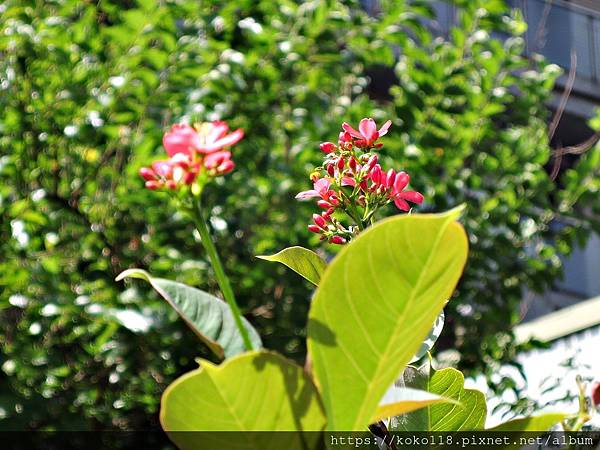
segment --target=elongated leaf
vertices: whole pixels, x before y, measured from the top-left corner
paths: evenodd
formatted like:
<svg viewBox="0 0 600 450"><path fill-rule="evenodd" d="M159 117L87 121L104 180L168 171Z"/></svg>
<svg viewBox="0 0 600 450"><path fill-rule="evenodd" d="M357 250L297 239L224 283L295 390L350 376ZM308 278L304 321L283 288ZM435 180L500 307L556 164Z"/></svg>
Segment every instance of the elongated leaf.
<svg viewBox="0 0 600 450"><path fill-rule="evenodd" d="M203 291L184 284L165 279L152 277L148 272L138 269L130 269L123 272L117 277L117 281L127 278L138 278L147 281L177 312L205 344L220 358L229 357L245 351L245 347L241 336L237 328L229 305L223 301ZM257 332L246 319L242 318L243 322L249 333L254 348L262 348L262 343L260 337Z"/></svg>
<svg viewBox="0 0 600 450"><path fill-rule="evenodd" d="M160 417L162 426L179 448L185 450L207 450L236 449L261 450L270 449L317 449L320 433L300 435L285 433L248 433L255 431L322 431L325 426L325 417L316 389L301 367L273 352L261 351L242 354L228 360L219 366L201 360L201 368L182 376L169 386L162 397ZM185 431L216 432L199 434L189 433ZM227 431L230 433L216 433L220 431Z"/></svg>
<svg viewBox="0 0 600 450"><path fill-rule="evenodd" d="M464 228L454 221L461 212L456 209L445 214L409 215L387 219L369 229L342 250L325 271L313 300L308 323L308 348L313 364L315 378L323 399L330 430L362 430L376 418L378 405L387 389L418 350L452 292L462 272L467 257L468 245Z"/></svg>
<svg viewBox="0 0 600 450"><path fill-rule="evenodd" d="M441 395L456 400L457 404L433 404L418 411L397 417L392 423L391 428L395 431L421 431L426 432L465 431L478 430L484 427L487 411L484 394L478 390L464 389L464 376L459 370L448 368L437 371L429 368L429 363L418 369L408 368L403 378L407 386L425 389L432 394Z"/></svg>
<svg viewBox="0 0 600 450"><path fill-rule="evenodd" d="M394 416L411 412L436 403L459 403L452 399L422 390L404 387L399 387L395 386L386 392L382 401L378 407L375 415L372 420L373 422Z"/></svg>
<svg viewBox="0 0 600 450"><path fill-rule="evenodd" d="M294 246L282 250L274 255L261 255L256 257L264 260L278 262L287 266L315 285L318 285L320 279L322 274L325 270L327 265L325 261L318 255L314 252L305 248L298 246Z"/></svg>

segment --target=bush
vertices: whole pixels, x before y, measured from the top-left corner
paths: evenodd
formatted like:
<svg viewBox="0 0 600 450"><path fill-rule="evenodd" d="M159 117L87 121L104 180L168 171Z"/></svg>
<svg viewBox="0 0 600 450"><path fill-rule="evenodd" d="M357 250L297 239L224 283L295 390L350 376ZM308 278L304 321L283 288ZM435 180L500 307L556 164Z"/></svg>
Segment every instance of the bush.
<svg viewBox="0 0 600 450"><path fill-rule="evenodd" d="M546 136L544 101L549 97L557 70L541 61L530 62L520 57L522 24L518 16L508 17L501 1L463 2L461 24L446 41L433 38L423 24L431 12L424 2L383 2L380 16L369 17L356 1L271 2L257 1L102 2L98 4L59 0L36 7L22 1L4 2L0 34L0 124L1 304L2 369L0 408L3 428L139 428L155 425L159 394L175 376L194 366L193 357L205 353L183 323L149 290L128 289L123 295L113 277L126 267L146 268L156 276L177 273L179 281L216 291L202 252L183 243L193 229L167 207L156 207L158 194L147 194L136 171L160 151L160 138L170 122L223 118L246 130L246 139L235 148L236 171L210 191L211 220L242 306L263 337L265 346L302 360L310 288L287 271L256 260L253 256L314 239L305 228L312 207L292 201L296 192L309 188L306 172L321 158L316 144L336 132L340 117L391 117L395 123L386 139L387 159L396 160L413 175L413 185L426 195L427 208L438 211L466 200L468 207L466 223L471 241L471 259L452 305L445 341L461 349L463 366L475 370L512 357L510 327L518 318L517 306L525 287L544 291L561 271L557 253L569 253L573 238L582 238L595 222L579 214L595 182L592 176L598 154L589 152L556 188L543 168L551 155ZM395 69L398 84L380 101L381 86L369 84L368 72ZM577 220L556 234L549 224L557 212ZM486 38L500 31L511 36L506 42Z"/></svg>

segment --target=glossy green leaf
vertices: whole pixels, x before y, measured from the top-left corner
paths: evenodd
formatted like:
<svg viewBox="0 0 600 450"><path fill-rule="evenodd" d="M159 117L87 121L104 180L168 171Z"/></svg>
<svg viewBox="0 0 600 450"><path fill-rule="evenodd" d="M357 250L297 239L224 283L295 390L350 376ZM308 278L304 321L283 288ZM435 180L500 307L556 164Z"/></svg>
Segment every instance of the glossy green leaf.
<svg viewBox="0 0 600 450"><path fill-rule="evenodd" d="M376 418L378 405L384 394L418 350L457 283L467 258L468 244L464 229L455 220L461 212L459 208L443 214L412 215L400 216L384 220L366 231L344 248L328 267L319 284L310 311L308 329L308 348L313 364L315 378L323 399L330 430L362 430Z"/></svg>
<svg viewBox="0 0 600 450"><path fill-rule="evenodd" d="M425 432L466 431L483 429L485 423L487 412L484 394L478 390L464 389L464 376L459 370L448 368L437 371L429 368L429 363L417 369L412 367L406 369L403 379L408 386L424 389L433 394L440 395L456 400L456 404L434 404L418 411L397 417L392 420L391 429L395 431L421 431Z"/></svg>
<svg viewBox="0 0 600 450"><path fill-rule="evenodd" d="M279 433L247 433L255 431L322 431L325 426L325 416L316 390L311 380L298 365L273 352L259 351L240 354L218 366L206 361L200 361L201 367L179 378L167 388L162 398L160 418L162 426L179 448L185 450L218 450L228 448L259 450L281 448L316 450L321 437L320 433L299 434ZM201 431L214 433L185 433L185 431ZM230 433L216 433L225 430Z"/></svg>
<svg viewBox="0 0 600 450"><path fill-rule="evenodd" d="M184 284L165 279L152 277L148 272L138 269L130 269L123 272L117 277L117 281L127 278L138 278L146 281L172 306L188 325L209 348L220 358L229 357L245 351L243 341L235 324L230 307L223 301L203 291ZM254 348L262 347L260 336L248 321L242 318L244 324L248 331Z"/></svg>
<svg viewBox="0 0 600 450"><path fill-rule="evenodd" d="M320 279L328 264L318 255L314 252L305 248L298 246L294 246L282 250L274 255L261 255L256 257L264 260L278 262L287 266L315 285L318 285Z"/></svg>

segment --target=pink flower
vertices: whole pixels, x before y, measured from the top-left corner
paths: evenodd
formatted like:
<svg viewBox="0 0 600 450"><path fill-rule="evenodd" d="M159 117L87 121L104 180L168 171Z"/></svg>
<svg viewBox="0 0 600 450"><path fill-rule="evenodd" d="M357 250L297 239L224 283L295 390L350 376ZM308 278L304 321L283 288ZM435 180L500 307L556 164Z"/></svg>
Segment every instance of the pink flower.
<svg viewBox="0 0 600 450"><path fill-rule="evenodd" d="M197 150L201 153L209 153L217 151L235 144L243 138L244 134L243 130L238 129L228 135L229 128L226 122L220 121L202 123L199 127L199 132L200 142Z"/></svg>
<svg viewBox="0 0 600 450"><path fill-rule="evenodd" d="M163 145L168 155L173 156L176 154L184 154L191 156L200 143L200 140L198 134L195 129L188 125L184 124L176 124L172 126L170 131L164 134L163 139Z"/></svg>
<svg viewBox="0 0 600 450"><path fill-rule="evenodd" d="M154 162L151 167L142 167L139 172L142 177L146 180L146 187L153 190L164 187L171 189L175 189L181 185L188 185L194 182L198 174L198 169L197 165L192 164L188 156L181 153L177 153L168 160L162 160Z"/></svg>
<svg viewBox="0 0 600 450"><path fill-rule="evenodd" d="M320 144L320 149L325 153L330 153L336 150L337 148L334 143L329 142L325 142Z"/></svg>
<svg viewBox="0 0 600 450"><path fill-rule="evenodd" d="M227 151L219 151L212 153L208 154L204 159L204 166L211 171L216 175L223 175L230 172L234 167L234 163L231 159L231 152Z"/></svg>
<svg viewBox="0 0 600 450"><path fill-rule="evenodd" d="M409 175L402 171L396 174L391 194L391 196L394 200L395 205L402 211L409 211L410 207L407 202L408 201L418 204L422 203L424 198L421 193L414 191L403 191L409 183L410 179Z"/></svg>
<svg viewBox="0 0 600 450"><path fill-rule="evenodd" d="M221 150L226 147L233 145L241 140L244 135L243 130L238 129L228 135L229 127L225 122L218 121L197 124L195 128L184 124L177 124L173 125L170 131L163 136L163 145L169 156L173 156L177 154L184 154L191 156L196 152L206 154Z"/></svg>
<svg viewBox="0 0 600 450"><path fill-rule="evenodd" d="M379 147L383 144L374 144L378 139L388 133L388 130L391 125L391 121L389 119L378 131L375 122L372 118L363 118L360 122L358 131L345 122L342 124L342 128L350 135L358 140L355 141L355 145L362 147L372 147L374 146Z"/></svg>
<svg viewBox="0 0 600 450"><path fill-rule="evenodd" d="M330 189L331 183L327 178L323 178L318 180L314 183L313 190L304 191L297 194L295 198L300 200L304 200L312 198L320 198L336 206L339 202L335 191Z"/></svg>

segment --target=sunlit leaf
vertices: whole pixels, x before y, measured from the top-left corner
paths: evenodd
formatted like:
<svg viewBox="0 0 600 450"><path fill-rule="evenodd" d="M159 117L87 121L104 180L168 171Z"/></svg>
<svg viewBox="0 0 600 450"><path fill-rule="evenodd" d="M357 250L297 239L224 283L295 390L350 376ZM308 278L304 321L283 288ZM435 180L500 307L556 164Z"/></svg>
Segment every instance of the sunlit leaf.
<svg viewBox="0 0 600 450"><path fill-rule="evenodd" d="M362 430L376 418L378 405L384 394L418 350L453 290L462 272L467 256L468 245L464 229L455 220L461 212L459 208L443 214L399 216L383 221L369 229L343 249L328 267L316 292L309 317L308 334L308 349L312 359L316 382L322 395L330 430Z"/></svg>
<svg viewBox="0 0 600 450"><path fill-rule="evenodd" d="M274 255L261 255L256 257L264 260L278 262L287 266L315 285L318 285L321 276L326 269L327 263L318 255L314 252L305 248L298 246L294 246L282 250Z"/></svg>

